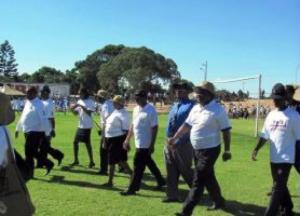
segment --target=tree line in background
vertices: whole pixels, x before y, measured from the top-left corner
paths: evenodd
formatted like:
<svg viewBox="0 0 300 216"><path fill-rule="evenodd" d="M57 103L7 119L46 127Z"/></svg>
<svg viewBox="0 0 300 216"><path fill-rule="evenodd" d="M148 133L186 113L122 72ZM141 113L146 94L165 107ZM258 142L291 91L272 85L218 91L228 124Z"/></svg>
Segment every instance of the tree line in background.
<svg viewBox="0 0 300 216"><path fill-rule="evenodd" d="M108 45L98 50L87 56L84 60L80 60L75 63L73 68L64 72L52 67L44 66L31 74L27 73L18 74L15 52L10 43L6 40L0 46L0 82L7 82L43 83L69 83L71 87L71 94L77 94L80 87L85 86L89 88L92 92L96 92L98 89L103 88L114 94L121 94L127 91L133 91L138 88L143 88L154 93L162 93L165 91L163 87L182 78L176 64L173 60L153 51L146 47L133 48L122 45ZM249 99L249 92L244 93L241 89L237 93L224 90L217 91L217 97L225 101L238 100Z"/></svg>
<svg viewBox="0 0 300 216"><path fill-rule="evenodd" d="M162 91L162 86L166 85L176 78L180 78L180 74L175 63L172 59L166 58L162 55L146 47L133 48L122 45L108 45L101 49L97 50L82 60L75 62L74 67L64 72L52 67L45 66L30 74L26 73L18 74L16 61L14 56L15 52L7 40L1 45L0 52L0 81L5 82L46 83L69 83L71 87L71 93L76 94L81 86L87 86L92 92L96 92L99 88L103 88L113 93L123 93L124 90L132 90L143 87L154 92Z"/></svg>

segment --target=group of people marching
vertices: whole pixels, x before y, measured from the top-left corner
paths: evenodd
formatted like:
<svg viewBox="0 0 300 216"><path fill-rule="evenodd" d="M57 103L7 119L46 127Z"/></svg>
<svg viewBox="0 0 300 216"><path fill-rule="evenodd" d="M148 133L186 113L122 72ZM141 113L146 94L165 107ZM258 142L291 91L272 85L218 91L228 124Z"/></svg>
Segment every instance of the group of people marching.
<svg viewBox="0 0 300 216"><path fill-rule="evenodd" d="M143 90L137 90L134 95L136 103L133 113L131 124L128 112L125 107L125 99L118 94L111 99L105 90L99 90L94 98L101 104L100 115L100 125L96 123L100 130L101 137L100 146L100 167L99 174L108 176L107 186L112 188L114 174L116 165L131 177L128 188L120 193L124 196L134 195L139 191L146 166L156 178L158 191L166 187L166 197L162 200L164 203L181 202L181 198L178 191L178 183L180 175L191 189L184 202L182 211L175 215L182 216L191 215L202 196L205 188L214 204L208 210L222 209L226 207L226 202L223 196L215 174L214 167L221 152L221 141L224 145L222 159L226 161L231 159L230 145L231 141L231 125L226 111L215 99L215 86L209 82L205 82L193 89L187 82L181 81L172 86L177 100L171 108L168 119L164 155L167 173L165 180L151 155L154 151L159 122L157 112L154 106L147 102L147 92ZM293 215L293 204L287 186L288 177L293 163L299 173L300 135L300 89L295 89L291 86L285 86L279 83L274 86L271 95L276 108L268 114L259 140L252 154L252 159L255 160L260 149L266 142L270 141L270 156L273 185L270 202L264 215L271 216L281 212L285 215ZM46 85L41 92L41 99L38 98L38 91L34 88L30 88L27 92L27 99L23 112L17 125L16 138L21 129L25 135L25 161L30 169L30 177L33 177L34 159L37 159L37 166L46 168L48 174L55 164L46 156L51 155L60 164L64 156L62 152L51 147L51 138L55 137L54 107L49 96L50 90ZM96 110L87 88L82 88L79 93L81 97L76 104L71 106L71 111L79 116L79 125L73 142L74 150L74 160L72 166L79 165L78 151L80 142L85 143L89 158L89 168L95 167L91 142L91 131L93 127L92 113ZM130 140L134 136L135 152L132 171L127 162L127 154L130 148ZM196 100L189 99L189 93L194 92Z"/></svg>

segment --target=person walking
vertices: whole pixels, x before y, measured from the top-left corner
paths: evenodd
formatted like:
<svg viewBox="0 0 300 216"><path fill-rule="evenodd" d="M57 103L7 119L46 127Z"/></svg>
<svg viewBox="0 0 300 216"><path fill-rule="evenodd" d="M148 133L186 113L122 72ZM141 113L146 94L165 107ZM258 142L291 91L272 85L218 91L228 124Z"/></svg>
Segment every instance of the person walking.
<svg viewBox="0 0 300 216"><path fill-rule="evenodd" d="M113 180L115 169L115 165L118 164L128 173L131 174L132 172L127 162L128 157L127 154L127 149L123 149L123 144L126 138L127 133L129 129L129 115L127 111L124 107L125 101L121 95L116 95L113 99L114 110L110 116L106 119L105 124L105 141L107 145L108 156L109 172L109 177L108 181L105 186L113 187Z"/></svg>
<svg viewBox="0 0 300 216"><path fill-rule="evenodd" d="M213 84L209 82L205 82L201 85L195 87L195 93L198 104L193 107L183 125L179 129L174 136L168 140L170 147L177 149L176 141L187 133L190 132L190 138L196 160L196 164L193 177L192 187L183 205L181 213L175 213L179 216L191 216L194 208L198 203L203 194L204 188L206 187L215 204L207 210L214 210L226 207L225 206L225 200L221 194L221 190L215 175L214 167L216 160L217 160L221 150L220 144L221 142L220 134L222 132L225 149L223 156L224 161L231 159L230 142L231 133L230 135L231 126L226 112L222 106L215 101L215 88Z"/></svg>
<svg viewBox="0 0 300 216"><path fill-rule="evenodd" d="M193 149L189 137L189 132L181 138L177 140L176 144L177 148L173 149L168 145L165 146L164 151L164 155L167 173L167 177L166 180L167 184L166 191L166 197L161 201L166 203L173 202L179 202L180 200L178 188L178 183L180 175L182 176L185 181L190 187L192 186L193 172L192 168L193 154ZM190 100L188 96L192 91L192 87L185 81L181 81L176 83L172 85L177 101L173 105L170 110L168 120L166 133L168 138L172 138L183 123L184 123L195 103L194 101Z"/></svg>
<svg viewBox="0 0 300 216"><path fill-rule="evenodd" d="M76 104L71 107L72 112L77 115L79 116L79 123L77 131L73 142L74 152L74 162L71 164L72 166L79 165L78 153L79 149L79 142L81 142L85 143L87 150L89 158L89 168L93 168L95 165L94 161L93 156L91 141L91 131L93 126L92 113L93 111L94 113L94 102L89 97L89 93L87 89L85 88L81 88L79 92L80 96L80 98Z"/></svg>
<svg viewBox="0 0 300 216"><path fill-rule="evenodd" d="M107 91L106 91L102 89L97 92L96 98L100 105L100 121L101 131L100 150L100 169L98 173L98 174L103 175L107 175L108 165L108 156L107 145L105 142L105 127L106 119L110 116L114 109L112 101L109 99Z"/></svg>
<svg viewBox="0 0 300 216"><path fill-rule="evenodd" d="M15 137L18 139L19 131L23 130L25 137L25 161L29 168L31 173L31 177L33 177L34 169L34 158L41 163L39 164L43 167L45 166L47 171L46 174L49 174L55 164L47 158L47 155L38 153L45 138L45 133L47 130L47 123L48 121L43 103L41 101L37 96L37 89L34 87L30 87L27 92L27 100L23 111L21 115L20 119L17 124L16 129Z"/></svg>
<svg viewBox="0 0 300 216"><path fill-rule="evenodd" d="M45 138L42 143L40 150L40 154L44 155L42 156L47 158L47 154L51 155L52 157L58 161L58 165L60 165L64 156L62 152L57 149L53 148L51 145L51 139L55 137L56 136L55 129L55 119L54 117L55 109L53 101L50 97L51 90L50 90L49 86L46 85L42 88L41 93L41 100L44 106L47 118L48 118L47 125L47 129L45 134ZM38 165L39 167L39 162Z"/></svg>
<svg viewBox="0 0 300 216"><path fill-rule="evenodd" d="M154 144L155 144L158 127L158 118L157 113L154 107L147 102L147 92L143 90L140 90L135 93L135 98L137 105L133 111L133 121L123 145L125 149L129 149L129 143L130 139L134 134L136 150L134 158L134 168L133 173L128 189L120 193L121 195L126 196L131 195L135 195L140 188L141 182L146 166L150 169L151 173L155 176L157 183L156 189L161 189L166 183L162 176L160 171L151 156L154 151Z"/></svg>
<svg viewBox="0 0 300 216"><path fill-rule="evenodd" d="M277 215L278 211L284 211L284 214L288 216L294 215L293 210L293 205L287 185L288 180L291 168L295 161L295 143L300 143L300 117L296 111L286 105L286 98L287 96L285 87L282 83L278 83L273 86L271 97L275 106L275 109L269 113L265 121L260 138L255 148L252 153L252 160L256 162L257 155L262 146L268 141L270 142L270 162L273 184L272 192L269 204L265 212L265 216L272 216Z"/></svg>

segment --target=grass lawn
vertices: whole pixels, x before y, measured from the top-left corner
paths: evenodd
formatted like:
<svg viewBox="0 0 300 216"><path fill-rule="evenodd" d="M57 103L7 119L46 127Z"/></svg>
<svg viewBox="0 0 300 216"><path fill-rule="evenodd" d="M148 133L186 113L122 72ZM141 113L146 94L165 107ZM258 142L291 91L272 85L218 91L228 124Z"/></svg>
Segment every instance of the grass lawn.
<svg viewBox="0 0 300 216"><path fill-rule="evenodd" d="M65 116L59 112L56 117L56 138L52 141L52 145L63 151L65 155L65 159L60 167L56 166L49 176L45 176L45 170L37 169L35 173L35 179L29 182L28 186L33 202L36 207L36 215L51 216L92 216L96 215L111 216L153 216L172 215L176 212L181 210L182 204L162 204L161 199L166 195L162 192L152 190L156 183L147 169L142 188L136 196L125 197L119 196L119 191L123 190L128 186L129 180L128 175L116 173L113 188L106 188L100 185L107 181L107 177L96 175L99 165L99 137L94 129L92 133L92 141L95 161L97 165L95 169L87 168L89 162L85 146L80 144L80 166L72 168L68 166L73 161L73 150L72 143L77 125L77 118L70 113ZM269 200L265 193L270 191L272 182L269 165L269 157L268 146L264 147L259 153L257 162L251 162L251 153L256 141L253 136L254 120L232 120L232 149L233 159L225 164L219 157L216 167L216 174L222 189L223 194L227 201L227 211L206 212L206 206L211 204L206 194L195 209L194 215L262 215ZM163 156L163 148L165 139L166 115L162 113L159 117L159 133L157 138L154 157L163 174L166 175ZM299 177L293 168L289 180L289 188L292 195L296 211L300 209ZM24 139L22 135L14 141L14 145L20 153L24 153ZM180 185L183 198L187 194L188 188L183 181ZM132 149L129 156L129 163L131 167L134 150L133 143L131 143ZM9 126L13 135L15 123Z"/></svg>

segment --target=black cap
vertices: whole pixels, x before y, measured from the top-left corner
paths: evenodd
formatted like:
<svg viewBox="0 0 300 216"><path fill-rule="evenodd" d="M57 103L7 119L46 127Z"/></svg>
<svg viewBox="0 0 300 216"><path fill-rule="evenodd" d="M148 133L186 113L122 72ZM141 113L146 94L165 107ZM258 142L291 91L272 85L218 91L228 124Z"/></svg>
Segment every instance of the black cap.
<svg viewBox="0 0 300 216"><path fill-rule="evenodd" d="M173 89L184 89L188 91L193 91L193 87L188 82L184 80L180 80L180 81L174 83L172 86Z"/></svg>
<svg viewBox="0 0 300 216"><path fill-rule="evenodd" d="M285 99L286 97L286 90L284 85L280 83L278 83L274 85L272 89L272 92L271 97L274 99Z"/></svg>
<svg viewBox="0 0 300 216"><path fill-rule="evenodd" d="M135 96L143 97L147 97L147 92L144 90L138 90L135 92Z"/></svg>
<svg viewBox="0 0 300 216"><path fill-rule="evenodd" d="M51 91L49 86L48 85L44 85L41 91L41 92L45 92L50 93Z"/></svg>

